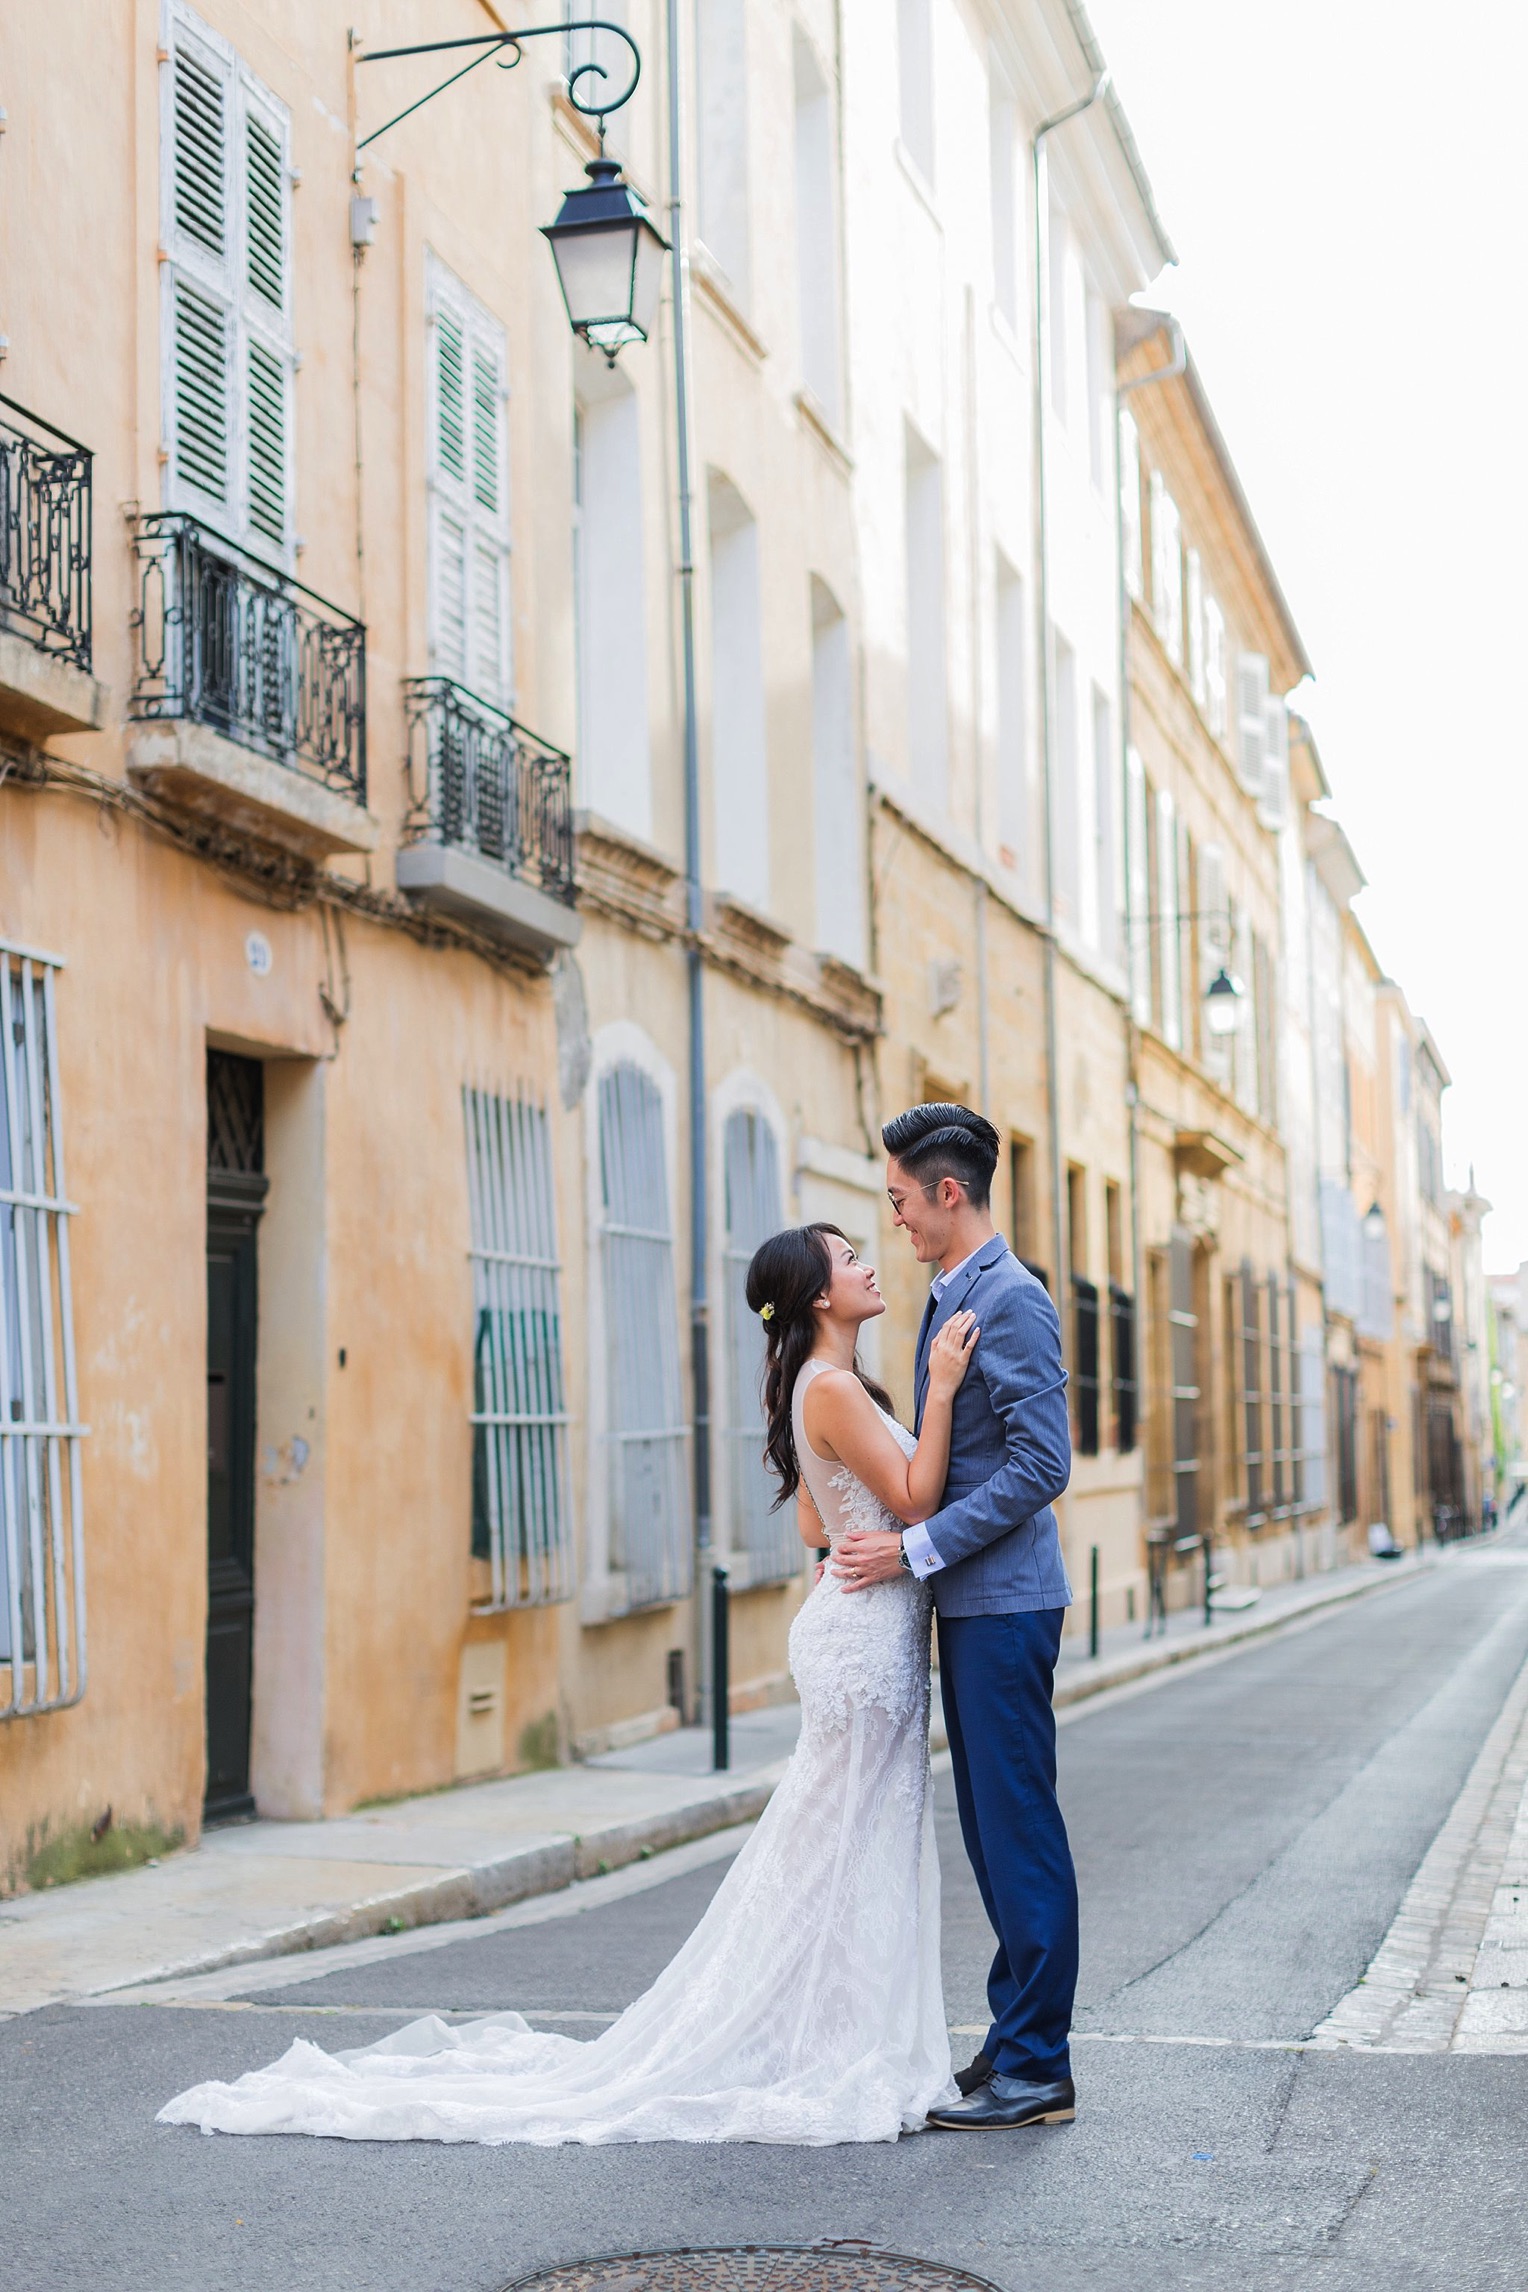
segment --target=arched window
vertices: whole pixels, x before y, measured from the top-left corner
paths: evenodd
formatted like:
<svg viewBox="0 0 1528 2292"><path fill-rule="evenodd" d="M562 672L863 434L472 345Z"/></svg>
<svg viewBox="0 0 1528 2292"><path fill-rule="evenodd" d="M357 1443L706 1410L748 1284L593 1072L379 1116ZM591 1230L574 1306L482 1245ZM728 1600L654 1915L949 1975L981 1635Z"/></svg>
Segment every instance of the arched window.
<svg viewBox="0 0 1528 2292"><path fill-rule="evenodd" d="M682 1598L690 1590L692 1537L686 1427L681 1390L671 1217L661 1096L655 1082L634 1062L621 1062L601 1076L598 1093L601 1194L601 1249L610 1505L609 1569L619 1588L616 1606L629 1609Z"/></svg>
<svg viewBox="0 0 1528 2292"><path fill-rule="evenodd" d="M762 1459L764 1428L760 1387L765 1351L763 1328L746 1303L746 1277L753 1253L782 1223L779 1157L774 1131L760 1112L744 1108L729 1115L724 1132L727 1389L727 1428L734 1553L747 1559L749 1584L778 1580L796 1574L803 1554L791 1506L771 1511L777 1488Z"/></svg>

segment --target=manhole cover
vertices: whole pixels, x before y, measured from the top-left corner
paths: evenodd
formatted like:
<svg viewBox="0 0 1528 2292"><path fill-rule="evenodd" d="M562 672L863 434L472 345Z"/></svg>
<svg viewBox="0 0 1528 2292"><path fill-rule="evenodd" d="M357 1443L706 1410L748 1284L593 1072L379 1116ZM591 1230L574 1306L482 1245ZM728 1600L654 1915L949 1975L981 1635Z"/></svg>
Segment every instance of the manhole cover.
<svg viewBox="0 0 1528 2292"><path fill-rule="evenodd" d="M630 2253L565 2262L514 2280L505 2292L998 2292L987 2280L939 2263L847 2242L806 2247L752 2246Z"/></svg>

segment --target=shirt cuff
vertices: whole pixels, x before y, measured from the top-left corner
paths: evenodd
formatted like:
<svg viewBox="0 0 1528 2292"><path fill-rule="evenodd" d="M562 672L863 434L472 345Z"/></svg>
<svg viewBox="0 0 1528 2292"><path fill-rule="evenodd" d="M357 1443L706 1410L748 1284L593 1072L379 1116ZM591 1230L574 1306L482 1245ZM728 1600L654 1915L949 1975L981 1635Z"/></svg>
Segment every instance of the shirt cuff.
<svg viewBox="0 0 1528 2292"><path fill-rule="evenodd" d="M945 1564L933 1544L924 1525L917 1524L906 1527L902 1533L902 1542L912 1571L920 1580L943 1568Z"/></svg>

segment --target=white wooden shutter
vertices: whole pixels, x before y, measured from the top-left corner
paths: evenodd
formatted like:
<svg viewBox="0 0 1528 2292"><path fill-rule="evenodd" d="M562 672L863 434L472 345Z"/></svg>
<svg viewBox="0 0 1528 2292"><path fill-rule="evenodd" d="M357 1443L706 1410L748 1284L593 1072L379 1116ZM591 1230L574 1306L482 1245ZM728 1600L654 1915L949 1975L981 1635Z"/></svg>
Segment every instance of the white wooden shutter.
<svg viewBox="0 0 1528 2292"><path fill-rule="evenodd" d="M1263 789L1266 741L1266 712L1268 696L1268 663L1266 657L1252 652L1240 652L1237 661L1238 730L1237 761L1241 783L1249 795L1260 799Z"/></svg>
<svg viewBox="0 0 1528 2292"><path fill-rule="evenodd" d="M1216 599L1207 595L1203 605L1205 706L1206 720L1211 731L1218 739L1224 740L1228 724L1227 699L1226 636L1224 616Z"/></svg>
<svg viewBox="0 0 1528 2292"><path fill-rule="evenodd" d="M228 308L214 297L199 292L183 278L175 280L172 292L169 407L171 420L173 474L178 492L181 488L213 505L225 506L229 498L231 443L231 326Z"/></svg>
<svg viewBox="0 0 1528 2292"><path fill-rule="evenodd" d="M1264 774L1259 807L1260 818L1266 827L1275 833L1285 825L1288 805L1289 745L1287 704L1282 696L1272 693L1265 704Z"/></svg>
<svg viewBox="0 0 1528 2292"><path fill-rule="evenodd" d="M504 407L506 362L503 329L433 257L429 277L431 320L429 473L431 496L430 543L430 645L432 670L458 681L491 705L507 708L511 697L507 587L509 539Z"/></svg>
<svg viewBox="0 0 1528 2292"><path fill-rule="evenodd" d="M1150 485L1152 529L1153 623L1170 659L1179 666L1183 659L1183 613L1181 521L1178 509L1159 471L1152 471Z"/></svg>
<svg viewBox="0 0 1528 2292"><path fill-rule="evenodd" d="M1139 434L1132 416L1123 410L1119 417L1119 473L1121 508L1121 541L1125 587L1130 598L1139 599L1143 593L1142 516Z"/></svg>
<svg viewBox="0 0 1528 2292"><path fill-rule="evenodd" d="M1200 965L1199 991L1202 997L1222 966L1231 967L1231 926L1227 895L1224 851L1218 844L1207 843L1200 847L1198 858L1198 894ZM1201 1030L1203 1066L1217 1079L1224 1080L1229 1071L1229 1053L1225 1039L1212 1035L1206 1027Z"/></svg>
<svg viewBox="0 0 1528 2292"><path fill-rule="evenodd" d="M162 101L163 235L167 254L164 321L164 397L169 506L198 514L227 536L285 561L290 545L292 481L289 120L285 111L243 65L229 45L179 3L171 9Z"/></svg>
<svg viewBox="0 0 1528 2292"><path fill-rule="evenodd" d="M228 148L231 101L231 76L226 59L185 34L177 40L171 63L171 101L173 122L172 211L177 229L220 267L228 251Z"/></svg>
<svg viewBox="0 0 1528 2292"><path fill-rule="evenodd" d="M292 366L289 315L289 179L285 118L247 84L240 85L243 170L241 292L245 396L245 497L248 526L257 539L284 557L290 537L290 401Z"/></svg>
<svg viewBox="0 0 1528 2292"><path fill-rule="evenodd" d="M1130 920L1129 937L1132 1008L1137 1025L1145 1027L1151 1022L1150 885L1147 791L1142 757L1132 745L1126 753L1127 836L1128 840L1127 891Z"/></svg>
<svg viewBox="0 0 1528 2292"><path fill-rule="evenodd" d="M1185 562L1188 677L1193 698L1202 712L1205 708L1207 696L1202 562L1198 550L1191 548L1186 551Z"/></svg>
<svg viewBox="0 0 1528 2292"><path fill-rule="evenodd" d="M164 150L163 201L167 265L165 329L165 419L171 501L227 525L234 480L234 273L230 257L234 226L230 149L236 107L233 59L226 49L188 21L176 20L161 109Z"/></svg>
<svg viewBox="0 0 1528 2292"><path fill-rule="evenodd" d="M482 330L475 327L471 353L472 488L475 517L472 587L474 645L471 669L472 688L497 705L508 704L505 594L505 547L503 533L504 477L502 459L504 389L501 346L484 339Z"/></svg>
<svg viewBox="0 0 1528 2292"><path fill-rule="evenodd" d="M1157 897L1159 962L1162 993L1162 1033L1169 1046L1177 1050L1182 1047L1178 837L1174 801L1169 791L1157 792L1157 842L1158 874Z"/></svg>

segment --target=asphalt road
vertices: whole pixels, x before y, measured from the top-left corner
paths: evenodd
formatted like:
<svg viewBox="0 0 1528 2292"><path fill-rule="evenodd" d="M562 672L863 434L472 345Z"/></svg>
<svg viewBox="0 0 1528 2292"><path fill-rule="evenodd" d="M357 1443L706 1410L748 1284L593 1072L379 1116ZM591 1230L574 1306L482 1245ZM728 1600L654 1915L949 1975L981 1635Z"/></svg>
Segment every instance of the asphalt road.
<svg viewBox="0 0 1528 2292"><path fill-rule="evenodd" d="M287 1988L252 1969L245 2005L55 2008L0 2026L0 2289L18 2292L492 2292L539 2261L639 2247L852 2237L961 2264L1010 2292L1379 2292L1523 2292L1528 2276L1522 2159L1528 2124L1528 2059L1291 2051L1361 1976L1528 1654L1528 1555L1483 1551L1345 1610L1070 1716L1062 1734L1063 1790L1085 1902L1076 2127L984 2138L938 2134L860 2150L645 2147L550 2152L211 2138L151 2121L173 2091L272 2059L298 2032L333 2047L368 2042L416 2011L516 2007L580 2035L639 1992L690 1930L726 1864L642 1872L644 1890L575 1910L430 1949L405 1936L384 1957ZM952 2025L980 2024L989 1935L963 1859L947 1779L940 1785L947 2001Z"/></svg>

